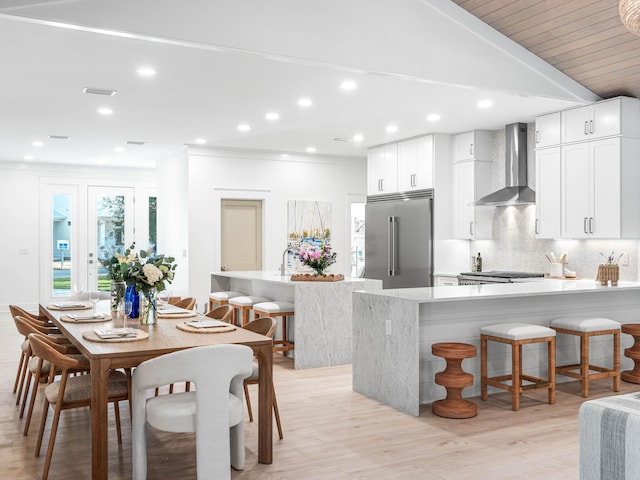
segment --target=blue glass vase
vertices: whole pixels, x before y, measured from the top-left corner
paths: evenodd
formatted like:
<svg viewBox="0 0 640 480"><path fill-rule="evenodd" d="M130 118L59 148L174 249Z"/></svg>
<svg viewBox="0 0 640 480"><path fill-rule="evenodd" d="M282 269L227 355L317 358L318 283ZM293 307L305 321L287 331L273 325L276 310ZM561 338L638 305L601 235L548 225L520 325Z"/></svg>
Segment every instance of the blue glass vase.
<svg viewBox="0 0 640 480"><path fill-rule="evenodd" d="M139 294L136 290L134 285L128 285L126 289L125 296L125 301L131 301L132 307L130 317L135 318L139 317L140 299Z"/></svg>

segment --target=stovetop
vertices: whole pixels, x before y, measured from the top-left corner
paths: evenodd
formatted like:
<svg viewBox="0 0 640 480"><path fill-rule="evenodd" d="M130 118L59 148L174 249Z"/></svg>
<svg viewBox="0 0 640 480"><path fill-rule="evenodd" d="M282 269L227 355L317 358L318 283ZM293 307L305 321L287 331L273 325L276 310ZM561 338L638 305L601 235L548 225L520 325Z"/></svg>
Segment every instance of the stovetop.
<svg viewBox="0 0 640 480"><path fill-rule="evenodd" d="M486 272L464 272L459 275L466 276L471 276L501 278L531 278L544 277L544 273L521 272L505 271L490 271Z"/></svg>

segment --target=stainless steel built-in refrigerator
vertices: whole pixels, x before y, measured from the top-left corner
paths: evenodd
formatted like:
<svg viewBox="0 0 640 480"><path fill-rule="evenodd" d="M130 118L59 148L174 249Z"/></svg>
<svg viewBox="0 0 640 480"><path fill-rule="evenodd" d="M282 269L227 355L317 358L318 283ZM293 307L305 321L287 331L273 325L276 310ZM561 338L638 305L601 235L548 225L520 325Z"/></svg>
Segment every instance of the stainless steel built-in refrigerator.
<svg viewBox="0 0 640 480"><path fill-rule="evenodd" d="M365 215L365 278L383 279L383 288L428 287L433 285L433 189L389 195L368 197Z"/></svg>

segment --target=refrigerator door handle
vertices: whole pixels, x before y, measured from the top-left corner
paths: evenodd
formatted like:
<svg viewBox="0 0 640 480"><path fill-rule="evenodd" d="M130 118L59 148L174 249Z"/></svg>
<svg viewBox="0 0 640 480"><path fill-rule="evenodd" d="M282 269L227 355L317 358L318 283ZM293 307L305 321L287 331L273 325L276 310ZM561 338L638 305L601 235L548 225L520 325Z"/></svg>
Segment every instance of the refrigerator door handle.
<svg viewBox="0 0 640 480"><path fill-rule="evenodd" d="M388 276L395 276L397 272L396 271L396 228L397 218L393 216L389 216L388 219Z"/></svg>

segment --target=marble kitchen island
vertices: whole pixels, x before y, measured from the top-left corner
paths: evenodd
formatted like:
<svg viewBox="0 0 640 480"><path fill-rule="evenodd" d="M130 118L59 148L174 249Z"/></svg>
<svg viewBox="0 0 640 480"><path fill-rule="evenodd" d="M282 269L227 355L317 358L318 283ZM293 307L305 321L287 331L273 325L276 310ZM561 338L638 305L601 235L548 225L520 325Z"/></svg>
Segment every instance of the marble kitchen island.
<svg viewBox="0 0 640 480"><path fill-rule="evenodd" d="M625 323L640 323L640 282L621 282L617 287L601 286L592 280L546 280L533 282L386 290L353 293L353 389L408 414L419 415L419 406L445 397L446 391L434 382L434 375L445 368L445 360L431 355L431 344L439 342L462 342L475 345L479 351L477 357L464 360L462 366L465 371L474 375L474 386L464 389L463 397L475 397L480 395L480 327L497 323L524 322L548 326L552 319L563 316L603 316ZM546 347L534 344L525 346L523 362L524 371L533 375L546 375ZM507 373L511 366L511 354L508 346L491 344L489 352L489 370L495 374ZM612 364L611 335L591 339L591 364L607 366ZM578 339L559 334L556 347L558 365L577 362L579 358ZM621 337L621 353L633 343L633 339L624 333ZM622 356L621 370L633 368L632 360ZM558 375L557 382L572 380ZM500 390L490 388L490 394Z"/></svg>
<svg viewBox="0 0 640 480"><path fill-rule="evenodd" d="M352 294L354 290L374 291L382 288L382 280L345 277L343 281L331 282L292 281L290 275L282 275L276 271L228 271L211 273L211 292L231 290L253 295L258 295L274 300L293 302L295 306L295 315L287 321L288 336L295 344L293 356L295 369L313 368L352 363ZM277 322L276 339L280 334L280 321Z"/></svg>

